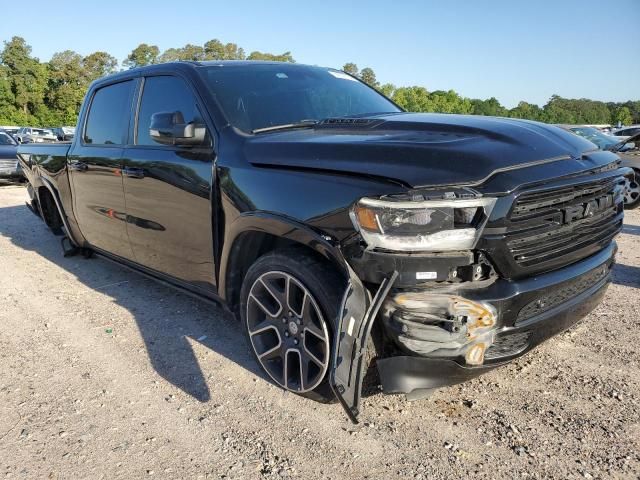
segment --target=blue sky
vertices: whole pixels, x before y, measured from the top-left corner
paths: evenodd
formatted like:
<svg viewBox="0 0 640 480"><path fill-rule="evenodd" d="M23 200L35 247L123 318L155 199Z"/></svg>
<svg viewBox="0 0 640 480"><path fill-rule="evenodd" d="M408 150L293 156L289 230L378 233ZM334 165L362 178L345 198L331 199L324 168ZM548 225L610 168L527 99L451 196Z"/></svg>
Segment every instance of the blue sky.
<svg viewBox="0 0 640 480"><path fill-rule="evenodd" d="M27 9L33 14L25 15L21 6L13 22L4 16L0 28L0 41L15 35L23 36L41 60L48 60L54 52L69 49L85 54L104 49L122 61L137 44L144 42L158 45L161 50L190 43L201 44L212 38L239 44L247 51L260 50L276 53L291 50L297 62L336 67L353 60L359 67L372 66L381 82L399 85L422 85L429 90L452 89L467 97L484 98L494 96L511 108L521 99L543 105L553 93L572 98L584 97L607 101L640 100L640 0L537 0L533 1L471 0L424 1L402 0L241 1L109 0L98 3L60 0L56 2L31 0Z"/></svg>

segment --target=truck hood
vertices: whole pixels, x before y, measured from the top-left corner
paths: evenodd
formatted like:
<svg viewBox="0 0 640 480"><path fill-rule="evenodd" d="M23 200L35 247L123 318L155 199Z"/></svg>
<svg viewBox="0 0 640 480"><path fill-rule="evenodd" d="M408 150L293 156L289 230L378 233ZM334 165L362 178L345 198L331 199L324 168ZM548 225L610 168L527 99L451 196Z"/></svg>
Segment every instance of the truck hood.
<svg viewBox="0 0 640 480"><path fill-rule="evenodd" d="M259 134L249 138L244 147L245 157L254 165L286 168L309 169L373 176L395 181L414 187L460 184L477 184L497 172L561 158L580 158L584 152L594 150L593 144L560 128L536 122L503 118L463 115L401 113L378 115L354 119L331 119L309 128Z"/></svg>

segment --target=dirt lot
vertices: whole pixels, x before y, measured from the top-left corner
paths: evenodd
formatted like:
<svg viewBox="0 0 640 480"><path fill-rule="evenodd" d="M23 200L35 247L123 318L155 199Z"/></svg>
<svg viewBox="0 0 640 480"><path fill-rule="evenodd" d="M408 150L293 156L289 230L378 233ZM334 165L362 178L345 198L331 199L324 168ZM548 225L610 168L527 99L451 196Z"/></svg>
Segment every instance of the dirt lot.
<svg viewBox="0 0 640 480"><path fill-rule="evenodd" d="M403 397L376 395L366 399L361 425L350 425L338 405L320 405L283 392L265 380L250 356L238 324L220 309L172 290L102 259L63 258L58 240L24 205L27 193L23 187L0 186L0 476L6 478L250 478L483 478L637 478L640 474L640 334L640 210L627 215L614 281L603 304L576 328L552 340L519 361L465 385L442 390L427 400L409 403Z"/></svg>

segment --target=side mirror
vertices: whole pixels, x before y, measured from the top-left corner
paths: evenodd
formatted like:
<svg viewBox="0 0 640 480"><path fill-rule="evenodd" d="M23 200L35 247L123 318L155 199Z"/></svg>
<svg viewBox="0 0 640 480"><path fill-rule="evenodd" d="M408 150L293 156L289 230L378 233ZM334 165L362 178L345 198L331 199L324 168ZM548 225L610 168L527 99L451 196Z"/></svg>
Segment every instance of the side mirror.
<svg viewBox="0 0 640 480"><path fill-rule="evenodd" d="M206 134L206 129L204 125L192 123L185 123L183 114L179 111L174 112L160 112L156 113L151 116L151 122L149 130L150 136L154 141L164 145L176 145L191 146L200 145L204 142Z"/></svg>
<svg viewBox="0 0 640 480"><path fill-rule="evenodd" d="M633 142L628 142L630 143L626 143L620 150L622 152L624 152L635 149L636 148L636 144Z"/></svg>

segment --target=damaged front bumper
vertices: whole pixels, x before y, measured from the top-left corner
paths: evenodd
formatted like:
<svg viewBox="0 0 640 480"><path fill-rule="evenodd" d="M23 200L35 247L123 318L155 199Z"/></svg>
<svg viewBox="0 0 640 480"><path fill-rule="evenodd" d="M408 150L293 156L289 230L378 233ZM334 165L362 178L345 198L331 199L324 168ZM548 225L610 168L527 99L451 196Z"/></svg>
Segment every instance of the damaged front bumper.
<svg viewBox="0 0 640 480"><path fill-rule="evenodd" d="M352 420L357 423L367 341L374 319L381 319L385 336L394 346L393 353L379 358L376 363L384 393L404 393L410 398L419 398L437 388L464 382L517 358L549 338L571 327L595 308L601 301L609 284L617 246L614 241L597 254L556 271L520 280L509 280L497 278L457 283L435 282L429 285L408 285L397 270L384 278L372 299L354 271L350 269L350 279L339 317L330 385Z"/></svg>
<svg viewBox="0 0 640 480"><path fill-rule="evenodd" d="M571 327L595 308L601 301L609 285L616 247L612 242L608 247L592 257L553 272L517 281L499 279L487 286L476 288L459 285L455 288L398 290L391 292L383 307L382 317L387 335L398 348L399 355L378 359L377 364L383 389L386 393L404 393L416 397L433 389L466 381L522 355L547 339Z"/></svg>

